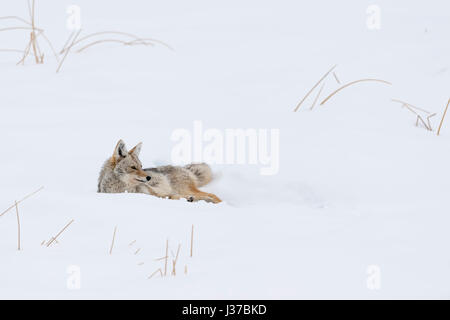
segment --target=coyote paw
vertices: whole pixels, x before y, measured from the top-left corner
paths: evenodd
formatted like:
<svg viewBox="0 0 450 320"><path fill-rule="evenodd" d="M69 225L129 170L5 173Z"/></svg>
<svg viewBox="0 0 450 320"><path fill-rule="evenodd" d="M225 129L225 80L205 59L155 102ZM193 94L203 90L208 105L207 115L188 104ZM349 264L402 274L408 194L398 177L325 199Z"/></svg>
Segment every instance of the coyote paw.
<svg viewBox="0 0 450 320"><path fill-rule="evenodd" d="M193 202L194 201L194 197L193 196L189 196L188 198L187 196L187 201L189 202Z"/></svg>

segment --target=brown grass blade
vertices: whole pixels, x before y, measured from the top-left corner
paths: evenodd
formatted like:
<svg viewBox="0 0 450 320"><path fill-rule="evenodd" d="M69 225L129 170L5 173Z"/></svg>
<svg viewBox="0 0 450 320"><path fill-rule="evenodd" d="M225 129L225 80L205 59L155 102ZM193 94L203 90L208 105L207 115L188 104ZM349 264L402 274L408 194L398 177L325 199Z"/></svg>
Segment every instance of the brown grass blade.
<svg viewBox="0 0 450 320"><path fill-rule="evenodd" d="M431 112L422 108L415 106L409 103L405 102L401 100L395 99L391 99L391 101L392 101L404 104L405 105L409 106L414 109L421 111L425 113L430 114Z"/></svg>
<svg viewBox="0 0 450 320"><path fill-rule="evenodd" d="M82 30L80 29L74 37L71 43L67 48L63 57L59 64L58 68L57 68L56 72L57 74L60 70L67 56L71 49L74 45L74 43L80 34Z"/></svg>
<svg viewBox="0 0 450 320"><path fill-rule="evenodd" d="M57 239L70 225L74 222L73 218L60 232L47 243L47 247L49 247L53 242L57 241Z"/></svg>
<svg viewBox="0 0 450 320"><path fill-rule="evenodd" d="M17 219L18 235L18 251L22 250L21 249L21 234L20 221L19 214L18 205L17 201L15 201L16 215Z"/></svg>
<svg viewBox="0 0 450 320"><path fill-rule="evenodd" d="M45 187L40 187L40 188L28 195L21 199L22 200L17 201L17 205L18 204L22 202L35 194L42 190ZM0 214L0 217L7 213L9 211L13 208L14 208L16 204L14 204L8 208Z"/></svg>
<svg viewBox="0 0 450 320"><path fill-rule="evenodd" d="M448 109L450 102L450 97L449 99L446 106L442 117L438 128L437 135L439 136L442 125Z"/></svg>
<svg viewBox="0 0 450 320"><path fill-rule="evenodd" d="M335 69L337 65L334 65L331 69L322 76L319 80L308 92L304 97L298 104L294 110L294 112L298 112L297 111L302 104L311 93L326 77Z"/></svg>
<svg viewBox="0 0 450 320"><path fill-rule="evenodd" d="M314 110L312 109L314 108L321 93L324 87L325 83L326 82L323 82L321 87L317 95L316 96L314 101L310 109L310 110Z"/></svg>
<svg viewBox="0 0 450 320"><path fill-rule="evenodd" d="M112 253L114 246L117 229L117 226L115 226L113 234L112 242L110 247L109 254L112 255Z"/></svg>
<svg viewBox="0 0 450 320"><path fill-rule="evenodd" d="M150 279L159 272L161 277L163 277L163 274L161 268L159 268L159 269L152 273L148 278L149 279Z"/></svg>
<svg viewBox="0 0 450 320"><path fill-rule="evenodd" d="M337 93L345 88L357 83L361 82L365 82L370 81L383 83L386 84L391 85L393 84L389 82L384 80L376 79L362 79L354 81L353 81L344 85L333 92L319 104L322 105L324 104L332 97Z"/></svg>
<svg viewBox="0 0 450 320"><path fill-rule="evenodd" d="M169 245L169 241L167 238L166 243L166 251L165 260L164 275L165 276L167 275L167 271L168 255Z"/></svg>

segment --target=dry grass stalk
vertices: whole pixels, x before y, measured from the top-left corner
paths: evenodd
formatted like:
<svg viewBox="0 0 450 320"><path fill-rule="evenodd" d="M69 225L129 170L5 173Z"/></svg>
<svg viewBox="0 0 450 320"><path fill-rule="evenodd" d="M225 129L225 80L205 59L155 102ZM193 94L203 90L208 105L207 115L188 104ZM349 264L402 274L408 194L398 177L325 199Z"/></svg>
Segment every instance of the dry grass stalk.
<svg viewBox="0 0 450 320"><path fill-rule="evenodd" d="M153 261L160 261L164 260L168 258L167 256L159 258L158 258Z"/></svg>
<svg viewBox="0 0 450 320"><path fill-rule="evenodd" d="M116 234L117 230L117 226L115 226L113 234L112 242L110 248L109 254L112 255L112 253L115 241Z"/></svg>
<svg viewBox="0 0 450 320"><path fill-rule="evenodd" d="M42 32L43 30L39 28L27 27L8 27L6 28L0 28L0 32L8 31L21 30L25 30L38 31Z"/></svg>
<svg viewBox="0 0 450 320"><path fill-rule="evenodd" d="M64 55L59 64L58 68L57 68L56 72L57 74L60 70L66 58L74 44L76 40L80 34L82 30L80 29L73 38L70 45L67 47Z"/></svg>
<svg viewBox="0 0 450 320"><path fill-rule="evenodd" d="M18 233L18 251L22 250L21 249L21 234L20 221L19 214L18 205L17 201L15 201L16 215L17 219Z"/></svg>
<svg viewBox="0 0 450 320"><path fill-rule="evenodd" d="M163 274L161 268L159 268L159 269L152 273L148 278L149 279L150 279L159 272L161 277L163 277Z"/></svg>
<svg viewBox="0 0 450 320"><path fill-rule="evenodd" d="M442 125L448 109L450 102L450 97L446 106L442 117L438 128L437 135L439 136Z"/></svg>
<svg viewBox="0 0 450 320"><path fill-rule="evenodd" d="M86 44L77 50L77 52L81 52L86 49L101 43L114 42L130 46L137 45L154 46L156 43L164 46L171 50L174 50L169 45L159 40L151 38L142 38L130 33L115 31L105 31L93 33L80 38L77 37L82 33L80 29L74 38L75 32L73 32L59 53L64 56L60 59L54 48L54 47L49 39L45 34L43 29L37 27L35 21L35 0L27 0L28 10L30 21L17 16L8 16L0 17L0 20L14 20L26 25L24 26L15 26L3 28L0 28L0 32L4 31L23 30L30 31L30 39L27 45L23 51L15 49L11 50L5 49L0 51L20 52L24 54L17 65L24 64L26 58L30 55L34 56L36 64L42 64L44 61L44 55L41 51L38 39L40 36L45 40L52 51L56 59L59 64L57 70L59 72L63 63L73 46L77 45L90 38L102 35L113 35L128 38L126 39L100 39Z"/></svg>
<svg viewBox="0 0 450 320"><path fill-rule="evenodd" d="M175 258L172 262L172 276L176 276L176 265L178 258L181 246L181 244L179 244Z"/></svg>
<svg viewBox="0 0 450 320"><path fill-rule="evenodd" d="M135 251L134 255L136 255L140 252L141 248L139 248Z"/></svg>
<svg viewBox="0 0 450 320"><path fill-rule="evenodd" d="M418 126L419 122L419 120L428 131L431 131L431 128L429 127L428 126L420 115L417 115L416 126Z"/></svg>
<svg viewBox="0 0 450 320"><path fill-rule="evenodd" d="M135 41L137 40L131 41L126 41L115 39L101 39L103 40L98 40L93 42L89 44L84 46L76 51L78 53L80 53L86 49L97 44L109 42L122 43L120 44L132 46L133 45L146 45L154 46L154 44L150 42L140 41Z"/></svg>
<svg viewBox="0 0 450 320"><path fill-rule="evenodd" d="M188 268L187 265L186 266L185 264L184 273L186 276L188 272Z"/></svg>
<svg viewBox="0 0 450 320"><path fill-rule="evenodd" d="M436 113L432 113L429 111L419 107L410 104L401 100L395 99L391 99L392 101L397 102L402 104L402 107L406 108L411 112L416 115L416 126L418 126L419 122L423 124L425 128L429 131L433 131L432 125L430 119L436 115ZM419 115L419 112L423 112L426 116L427 123L426 121L426 123L421 115Z"/></svg>
<svg viewBox="0 0 450 320"><path fill-rule="evenodd" d="M323 82L321 87L317 95L316 96L314 101L310 109L310 110L314 110L313 109L315 106L322 91L324 87L325 83L326 82Z"/></svg>
<svg viewBox="0 0 450 320"><path fill-rule="evenodd" d="M134 240L128 245L131 246L135 243L136 243L136 240Z"/></svg>
<svg viewBox="0 0 450 320"><path fill-rule="evenodd" d="M61 54L65 53L66 50L68 46L71 42L72 41L74 36L75 36L76 32L72 32L66 41L64 45L62 50L58 53Z"/></svg>
<svg viewBox="0 0 450 320"><path fill-rule="evenodd" d="M35 59L36 64L42 64L44 61L44 55L41 51L38 40L39 36L40 36L45 40L52 51L57 61L59 61L58 55L57 55L51 42L46 36L43 29L37 27L35 21L35 0L31 2L27 0L28 9L28 13L30 21L17 16L8 16L0 17L0 20L15 20L22 23L27 26L17 26L4 28L0 29L0 31L28 30L32 32L30 32L30 39L26 48L23 52L24 54L21 59L16 65L24 64L25 59L31 54ZM32 49L32 53L30 49Z"/></svg>
<svg viewBox="0 0 450 320"><path fill-rule="evenodd" d="M304 97L298 104L294 110L294 112L298 112L297 111L302 104L315 88L326 78L329 74L330 73L334 70L337 65L334 65L329 71L322 76L319 80L308 92Z"/></svg>
<svg viewBox="0 0 450 320"><path fill-rule="evenodd" d="M167 275L167 271L168 255L169 245L169 241L167 238L166 243L166 251L165 260L164 275L165 276Z"/></svg>
<svg viewBox="0 0 450 320"><path fill-rule="evenodd" d="M116 35L123 36L133 39L128 41L117 39L103 39L95 41L77 50L77 52L80 52L87 48L99 43L110 42L116 42L127 45L143 44L144 45L154 45L154 43L160 44L166 47L171 50L174 50L169 45L159 40L151 38L141 38L133 34L124 32L116 31L101 31L103 32L98 32L90 34L80 38L74 42L74 46L79 44L85 40L94 37L101 35ZM60 53L62 54L67 50L67 46L64 46Z"/></svg>
<svg viewBox="0 0 450 320"><path fill-rule="evenodd" d="M341 83L337 76L335 72L333 72L334 77L337 83L340 84L341 84Z"/></svg>
<svg viewBox="0 0 450 320"><path fill-rule="evenodd" d="M49 247L52 243L56 241L57 243L57 238L74 222L73 218L56 236L52 237L50 241L48 242L46 246Z"/></svg>
<svg viewBox="0 0 450 320"><path fill-rule="evenodd" d="M427 116L426 120L427 119L428 126L430 129L430 131L433 131L432 125L430 119L431 118L435 116L437 114L435 113L432 114L428 116Z"/></svg>
<svg viewBox="0 0 450 320"><path fill-rule="evenodd" d="M414 110L407 104L403 104L405 105L401 106L406 108L410 111L416 115L418 115L418 113Z"/></svg>
<svg viewBox="0 0 450 320"><path fill-rule="evenodd" d="M191 234L190 250L190 256L192 259L193 255L193 248L194 232L194 225L192 225Z"/></svg>
<svg viewBox="0 0 450 320"><path fill-rule="evenodd" d="M45 187L40 187L40 188L16 202L18 204L22 202L35 194L42 190ZM17 205L15 204L14 204L8 208L0 214L0 218L2 216L12 209Z"/></svg>
<svg viewBox="0 0 450 320"><path fill-rule="evenodd" d="M343 89L357 83L362 82L372 81L373 82L380 82L386 84L391 85L393 84L389 82L384 80L376 79L362 79L354 81L353 81L342 86L333 92L319 104L322 105L324 104L332 97L337 93Z"/></svg>
<svg viewBox="0 0 450 320"><path fill-rule="evenodd" d="M401 100L395 99L391 99L391 101L397 102L403 104L403 106L408 106L413 109L424 112L424 113L428 114L432 113L429 111L424 109L413 105L409 103L405 102Z"/></svg>
<svg viewBox="0 0 450 320"><path fill-rule="evenodd" d="M30 41L33 51L36 63L37 64L43 63L43 56L40 51L36 40L37 36L36 35L35 16L35 0L32 0L31 4L30 5L30 0L28 0L28 4L32 30L30 34Z"/></svg>
<svg viewBox="0 0 450 320"><path fill-rule="evenodd" d="M23 52L23 54L22 59L18 61L16 65L22 64L23 66L25 62L25 60L30 53L31 43L31 41L30 41L27 46Z"/></svg>

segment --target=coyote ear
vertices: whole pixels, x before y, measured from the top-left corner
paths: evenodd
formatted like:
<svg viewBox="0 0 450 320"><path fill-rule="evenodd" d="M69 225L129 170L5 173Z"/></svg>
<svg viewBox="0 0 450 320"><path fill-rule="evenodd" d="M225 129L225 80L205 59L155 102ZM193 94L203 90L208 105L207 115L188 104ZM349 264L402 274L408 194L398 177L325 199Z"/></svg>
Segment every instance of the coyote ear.
<svg viewBox="0 0 450 320"><path fill-rule="evenodd" d="M134 156L139 156L141 150L142 144L142 142L140 142L140 143L135 146L135 147L131 149L129 153L132 154L136 155Z"/></svg>
<svg viewBox="0 0 450 320"><path fill-rule="evenodd" d="M128 154L125 144L122 140L119 140L119 141L116 146L114 152L114 157L118 158L122 158L127 156Z"/></svg>

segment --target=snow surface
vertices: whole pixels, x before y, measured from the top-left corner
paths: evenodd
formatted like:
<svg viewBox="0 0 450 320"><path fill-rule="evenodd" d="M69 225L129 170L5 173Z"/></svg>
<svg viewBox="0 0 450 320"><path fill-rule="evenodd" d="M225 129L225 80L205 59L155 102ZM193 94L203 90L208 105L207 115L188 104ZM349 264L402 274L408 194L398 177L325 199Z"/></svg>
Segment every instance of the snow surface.
<svg viewBox="0 0 450 320"><path fill-rule="evenodd" d="M450 298L449 214L450 118L445 121L440 136L415 125L415 116L391 98L400 99L437 113L431 120L435 130L450 94L449 1L299 1L232 0L152 1L80 1L83 33L115 29L162 40L175 49L104 44L67 57L60 74L49 49L42 44L46 57L45 64L36 66L30 58L24 66L16 66L19 53L0 52L0 126L1 148L0 212L27 194L44 185L44 190L19 205L22 250L17 252L17 223L14 209L0 218L0 298L136 298L143 299L220 298L285 299L308 298ZM194 120L201 120L205 128L259 128L280 130L280 167L277 175L261 176L256 165L212 165L218 179L202 189L216 194L225 201L219 205L166 200L139 194L96 194L97 175L104 160L111 155L115 144L121 137L130 147L143 140L141 160L146 165L171 163L172 133L177 128L192 129ZM292 110L317 80L335 63L337 76L344 83L363 78L378 78L392 82L392 86L376 83L359 83L340 92L324 105L309 109L317 92L313 92L296 114ZM37 22L60 50L70 33L66 26L68 1L37 1ZM146 278L159 268L164 268L164 262L154 260L165 255L166 238L173 253L181 243L176 276ZM0 32L0 48L24 48L27 40L25 31ZM0 15L26 15L26 1L1 1ZM368 4L377 4L381 10L381 30L369 30L366 25ZM79 266L81 287L72 291L67 285L69 266ZM378 266L381 286L376 290L370 290L368 266ZM56 234L71 218L75 220L51 248L40 244ZM326 82L322 97L340 87L331 75ZM191 226L195 225L193 258L189 257ZM112 256L109 252L114 227L118 227ZM1 26L13 26L12 21L0 21Z"/></svg>

